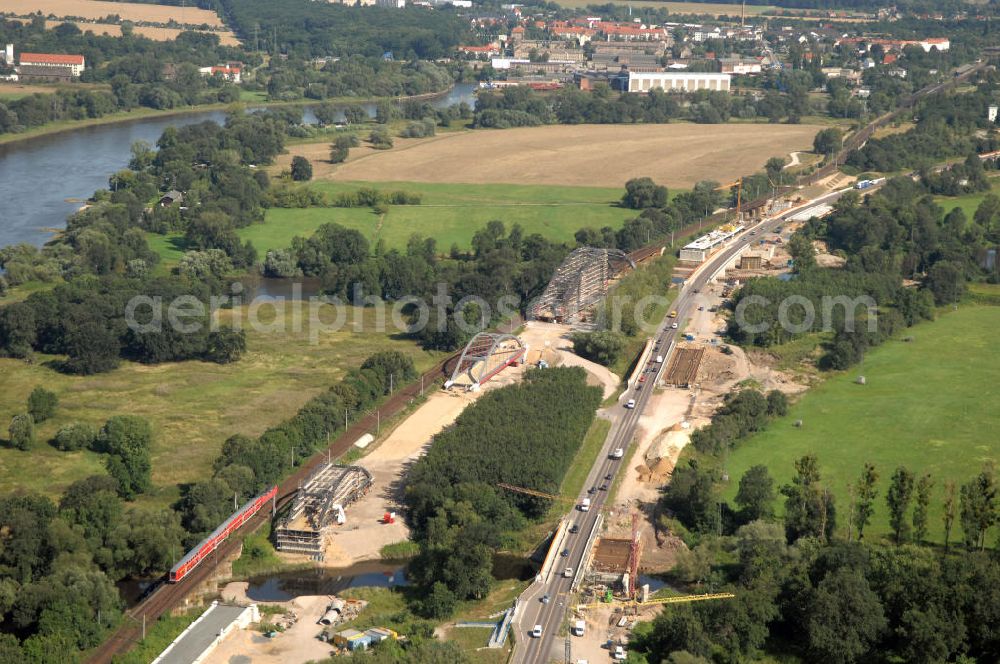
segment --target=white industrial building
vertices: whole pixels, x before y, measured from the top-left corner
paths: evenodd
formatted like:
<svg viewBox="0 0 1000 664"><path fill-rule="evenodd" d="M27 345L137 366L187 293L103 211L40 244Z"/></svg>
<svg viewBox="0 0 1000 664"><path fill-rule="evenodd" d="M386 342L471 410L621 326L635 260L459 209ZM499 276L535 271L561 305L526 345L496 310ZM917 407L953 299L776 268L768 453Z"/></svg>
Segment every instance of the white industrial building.
<svg viewBox="0 0 1000 664"><path fill-rule="evenodd" d="M726 73L657 72L644 72L628 71L628 92L647 92L654 89L660 89L668 91L691 92L703 90L730 92L731 75Z"/></svg>
<svg viewBox="0 0 1000 664"><path fill-rule="evenodd" d="M678 256L680 260L700 263L705 261L714 250L745 228L741 226L725 226L698 238L681 249Z"/></svg>

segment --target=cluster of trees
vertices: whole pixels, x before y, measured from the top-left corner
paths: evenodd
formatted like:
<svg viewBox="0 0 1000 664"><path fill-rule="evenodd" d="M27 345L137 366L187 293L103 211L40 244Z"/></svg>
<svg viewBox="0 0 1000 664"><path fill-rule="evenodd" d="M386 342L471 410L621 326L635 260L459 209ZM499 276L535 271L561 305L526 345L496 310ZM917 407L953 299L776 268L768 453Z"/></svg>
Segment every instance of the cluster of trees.
<svg viewBox="0 0 1000 664"><path fill-rule="evenodd" d="M621 204L625 207L643 210L637 218L626 221L621 229L616 230L606 227L601 229L585 228L576 232L575 238L580 245L615 248L625 251L631 251L647 245L655 239L664 238L698 220L709 215L727 200L727 195L717 190L717 183L709 181L698 182L690 191L685 191L670 198L667 188L657 184L647 177L628 180ZM744 190L744 196L750 195Z"/></svg>
<svg viewBox="0 0 1000 664"><path fill-rule="evenodd" d="M338 60L330 60L318 70L307 61L298 58L272 59L268 66L255 72L255 84L246 84L251 88L256 87L266 92L269 100L284 101L307 99L393 97L410 96L444 91L454 83L455 78L452 72L444 66L423 60L397 61L359 55L354 55Z"/></svg>
<svg viewBox="0 0 1000 664"><path fill-rule="evenodd" d="M586 385L586 374L580 367L530 370L523 383L491 392L463 411L452 427L437 435L427 454L416 462L410 472L404 500L410 525L422 551L411 565L409 575L423 590L422 610L432 618L450 615L456 601L484 597L490 589L493 554L530 520L543 516L548 503L532 496L503 492L495 484L501 482L556 494L564 476L591 423L601 400L600 389Z"/></svg>
<svg viewBox="0 0 1000 664"><path fill-rule="evenodd" d="M94 476L72 483L57 505L40 494L26 492L0 495L0 528L5 533L4 546L0 548L0 621L6 626L0 637L0 662L34 662L77 661L77 652L96 646L121 618L123 603L114 582L129 576L139 576L166 569L181 552L182 529L176 514L166 509L127 507L121 500L116 480L106 476Z"/></svg>
<svg viewBox="0 0 1000 664"><path fill-rule="evenodd" d="M381 58L385 53L395 58L408 60L416 58L432 60L449 56L457 45L470 40L469 24L456 13L445 10L426 11L418 6L399 10L376 7L355 7L331 4L317 5L305 0L291 0L276 5L266 0L218 0L235 31L245 43L253 43L258 36L261 44L276 60L279 53L301 59L323 56L348 56L359 55Z"/></svg>
<svg viewBox="0 0 1000 664"><path fill-rule="evenodd" d="M68 373L92 374L116 368L123 357L148 364L199 358L224 363L237 360L245 348L244 331L225 327L213 330L207 305L214 291L207 282L184 277L136 278L109 275L105 276L79 276L50 290L35 292L23 301L0 308L0 353L9 357L28 358L34 351L67 356L58 366ZM164 319L146 328L128 326L126 319L130 300L139 297L170 303L180 296L192 297L205 304L201 312L193 309L177 310L177 320L183 325L175 326ZM159 314L152 307L136 307L134 320L141 325L153 323Z"/></svg>
<svg viewBox="0 0 1000 664"><path fill-rule="evenodd" d="M373 248L359 231L334 224L324 224L309 238L295 237L289 249L269 251L264 266L266 273L277 276L320 276L325 292L362 305L371 297L395 300L412 295L430 303L438 283L447 284L452 302L441 319L437 308L432 308L427 325L415 334L427 348L453 350L468 340L470 333L457 324L453 305L470 294L495 303L501 295L515 294L525 303L541 292L556 267L568 251L567 245L554 243L537 234L527 235L516 225L508 231L502 222L493 221L474 235L471 252L463 252L453 246L450 261L441 261L435 240L417 235L411 237L405 250L386 250L380 244ZM364 204L382 205L384 201L411 204L417 200L405 192L384 193L371 189L352 193ZM469 329L490 323L490 318L475 304L462 310Z"/></svg>
<svg viewBox="0 0 1000 664"><path fill-rule="evenodd" d="M995 137L978 137L977 131L990 128L990 124L983 109L993 102L1000 80L1000 76L993 72L983 75L975 92L932 95L924 98L913 108L912 115L916 122L914 127L905 132L869 140L863 148L852 153L846 163L859 169L886 172L898 171L906 168L917 169L928 167L947 158L978 152L987 152L1000 148Z"/></svg>
<svg viewBox="0 0 1000 664"><path fill-rule="evenodd" d="M926 186L905 176L889 181L881 191L862 200L855 194L841 198L829 218L811 221L793 237L788 247L794 259L796 279L785 281L774 278L753 279L733 296L738 315L729 322L729 336L740 343L765 346L783 343L803 333L832 328L834 337L820 365L841 370L859 360L866 347L877 345L902 328L933 316L933 306L953 303L963 295L966 279L989 277L980 266L976 254L997 240L996 218L985 200L976 219L970 221L958 207L947 214L935 203ZM829 270L816 267L812 239L824 239L831 250L848 258L843 270ZM848 306L829 298L844 297L851 299L866 295L877 308ZM970 174L970 183L983 177L980 163L973 156L960 169ZM807 307L782 305L791 296L800 296L809 301L814 314L811 318ZM903 279L923 277L922 289L903 288ZM779 319L780 310L792 326L772 324ZM869 329L870 315L875 317L874 329ZM761 296L765 300L748 300L753 296Z"/></svg>
<svg viewBox="0 0 1000 664"><path fill-rule="evenodd" d="M992 660L1000 650L1000 642L993 630L984 630L982 621L1000 610L1000 593L982 593L980 584L1000 579L1000 561L982 552L989 528L998 521L997 484L991 465L958 489L952 481L945 484L943 519L946 547L937 550L918 546L926 537L934 479L901 466L894 469L884 498L894 546L862 539L879 502L878 469L867 463L852 487L846 540L837 538L837 509L833 493L823 481L817 457L809 455L795 461L796 476L777 491L766 466L752 466L741 479L735 500L738 510L719 500L717 493L718 474L694 458L676 469L668 491L686 492L682 511L666 507L682 524L661 520L686 535L693 548L682 556L673 574L680 582L710 585L736 593L735 600L668 610L636 631L631 645L650 661L734 662L760 658L764 651L792 651L812 660L842 662L869 661L876 656L915 662L951 661L956 657L977 661ZM953 527L962 524L965 549L948 548ZM784 497L784 524L774 520L774 502ZM680 650L692 657L686 660L668 658Z"/></svg>
<svg viewBox="0 0 1000 664"><path fill-rule="evenodd" d="M27 412L14 415L11 420L8 429L10 445L16 449L29 450L34 446L35 441L34 424L42 422L52 417L58 404L58 398L54 393L40 386L32 391L27 401Z"/></svg>
<svg viewBox="0 0 1000 664"><path fill-rule="evenodd" d="M83 34L74 23L64 23L50 30L45 30L45 19L40 16L28 23L0 20L0 43L16 43L22 52L81 53L88 64L80 81L110 83L110 90L90 89L62 90L49 94L36 94L0 103L0 134L18 132L54 121L97 118L113 112L140 107L163 109L202 103L234 102L239 100L239 88L219 77L203 77L196 68L206 64L230 60L253 61L256 57L233 48L221 47L217 35L185 32L172 41L155 41L134 35L124 38ZM166 62L174 66L170 72L165 69Z"/></svg>

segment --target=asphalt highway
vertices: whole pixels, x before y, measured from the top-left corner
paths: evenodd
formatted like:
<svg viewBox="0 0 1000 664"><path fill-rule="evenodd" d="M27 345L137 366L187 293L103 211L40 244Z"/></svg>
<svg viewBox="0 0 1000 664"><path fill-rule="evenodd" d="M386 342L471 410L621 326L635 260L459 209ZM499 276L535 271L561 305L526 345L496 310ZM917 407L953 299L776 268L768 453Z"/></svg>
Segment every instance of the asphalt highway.
<svg viewBox="0 0 1000 664"><path fill-rule="evenodd" d="M565 638L557 635L567 613L572 579L562 574L568 566L576 573L587 551L587 541L598 515L608 499L608 492L600 487L610 487L623 462L610 457L616 448L628 448L636 434L638 422L647 404L654 385L658 383L669 364L676 338L683 333L683 321L688 318L695 306L695 298L720 269L766 233L785 223L789 217L810 207L834 201L849 189L829 193L747 228L726 246L708 259L686 282L671 308L677 312L677 318L666 317L660 324L654 336L656 347L649 360L647 379L638 389L630 388L612 408L612 425L599 457L591 469L584 487L567 519L580 528L577 534L567 534L564 547L569 555L557 559L548 583L533 583L520 597L522 607L513 628L516 635L516 645L512 660L515 664L546 664L554 660L563 661L565 654ZM590 511L580 511L579 506L587 496L591 499ZM541 637L532 637L531 632L537 624L543 629ZM624 406L631 399L636 400L634 409ZM655 361L657 354L664 356L662 364ZM678 329L671 329L672 322L678 322ZM594 493L589 493L592 487L598 487ZM547 595L549 599L543 603L542 598Z"/></svg>

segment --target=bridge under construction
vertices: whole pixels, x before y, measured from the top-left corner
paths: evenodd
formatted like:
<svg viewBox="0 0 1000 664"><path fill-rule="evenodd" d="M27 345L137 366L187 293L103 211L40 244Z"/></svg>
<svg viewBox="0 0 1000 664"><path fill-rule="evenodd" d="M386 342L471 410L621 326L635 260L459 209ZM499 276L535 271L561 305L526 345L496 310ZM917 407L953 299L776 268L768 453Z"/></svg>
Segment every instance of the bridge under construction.
<svg viewBox="0 0 1000 664"><path fill-rule="evenodd" d="M571 252L558 268L541 296L531 309L531 316L536 319L569 323L578 322L585 311L596 304L607 294L610 281L627 267L635 268L635 264L628 254L616 249L581 247Z"/></svg>
<svg viewBox="0 0 1000 664"><path fill-rule="evenodd" d="M449 379L445 384L445 388L462 387L469 389L477 389L484 383L508 366L519 364L525 360L527 348L519 338L510 334L481 332L471 339L463 351Z"/></svg>
<svg viewBox="0 0 1000 664"><path fill-rule="evenodd" d="M335 525L342 525L346 520L344 508L366 494L373 484L373 478L369 471L359 466L344 466L327 463L320 466L300 487L288 512L280 520L275 530L276 548L282 552L305 554L322 561L328 529Z"/></svg>

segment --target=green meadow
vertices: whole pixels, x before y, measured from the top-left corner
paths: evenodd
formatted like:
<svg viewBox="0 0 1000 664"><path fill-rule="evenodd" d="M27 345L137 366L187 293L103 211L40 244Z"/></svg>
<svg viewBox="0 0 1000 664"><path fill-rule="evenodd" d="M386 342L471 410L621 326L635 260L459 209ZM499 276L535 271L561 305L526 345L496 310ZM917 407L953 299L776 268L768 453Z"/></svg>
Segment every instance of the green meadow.
<svg viewBox="0 0 1000 664"><path fill-rule="evenodd" d="M571 242L576 231L584 227L620 227L626 220L636 216L636 212L617 205L624 191L618 188L491 184L483 185L397 182L360 183L318 182L309 186L334 195L366 187L388 192L399 190L422 194L422 204L411 206L391 206L386 214L380 215L368 208L273 208L267 211L265 222L239 230L240 238L252 241L259 252L289 246L293 236L308 236L320 225L333 222L359 230L373 243L381 239L388 248L403 248L413 233L435 238L441 251L448 251L453 244L462 249L469 249L474 234L492 220L504 221L507 228L519 223L526 234L538 233L551 240Z"/></svg>
<svg viewBox="0 0 1000 664"><path fill-rule="evenodd" d="M787 414L731 452L725 465L730 478L723 497L732 502L741 476L753 465L766 464L779 487L793 479L793 461L809 453L817 455L824 484L836 494L839 529L847 529L849 506L849 487L860 477L865 461L875 464L880 476L875 513L866 536L890 534L885 497L891 475L898 465L904 465L918 475L930 472L935 482L930 508L929 538L941 543L944 531L942 522L945 481L954 481L958 486L970 480L988 462L1000 461L1000 350L995 332L1000 325L1000 307L967 305L906 331L905 335L871 351L861 364L848 372L832 377L805 393ZM957 522L952 532L952 542L962 537ZM865 375L867 385L856 384L857 376ZM793 425L798 419L803 423L800 429Z"/></svg>

